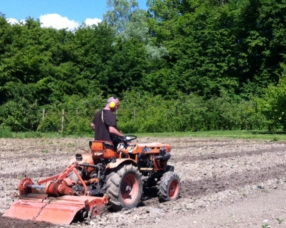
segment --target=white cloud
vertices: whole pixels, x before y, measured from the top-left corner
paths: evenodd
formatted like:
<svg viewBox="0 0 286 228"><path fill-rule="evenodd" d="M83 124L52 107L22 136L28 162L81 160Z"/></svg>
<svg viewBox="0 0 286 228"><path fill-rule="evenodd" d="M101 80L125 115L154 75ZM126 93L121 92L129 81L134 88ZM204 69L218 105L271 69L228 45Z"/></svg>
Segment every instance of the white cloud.
<svg viewBox="0 0 286 228"><path fill-rule="evenodd" d="M61 29L66 28L69 30L73 30L77 28L80 24L77 22L73 20L70 20L66 17L62 17L61 15L55 14L48 14L44 15L41 15L39 19L42 25L42 27L52 27L57 29Z"/></svg>
<svg viewBox="0 0 286 228"><path fill-rule="evenodd" d="M20 22L16 19L12 18L9 18L7 19L8 23L13 24L17 24Z"/></svg>
<svg viewBox="0 0 286 228"><path fill-rule="evenodd" d="M94 19L90 18L87 18L84 23L88 26L94 25L98 25L102 20L97 18L92 18Z"/></svg>
<svg viewBox="0 0 286 228"><path fill-rule="evenodd" d="M73 30L79 27L80 25L80 23L73 20L71 20L58 14L44 14L46 15L41 15L39 18L42 27L51 27L57 29L64 29ZM98 25L102 20L101 20L97 18L87 18L84 23L88 26L94 25ZM8 18L7 21L11 24L18 24L21 22L25 22L25 20L19 20L12 18Z"/></svg>

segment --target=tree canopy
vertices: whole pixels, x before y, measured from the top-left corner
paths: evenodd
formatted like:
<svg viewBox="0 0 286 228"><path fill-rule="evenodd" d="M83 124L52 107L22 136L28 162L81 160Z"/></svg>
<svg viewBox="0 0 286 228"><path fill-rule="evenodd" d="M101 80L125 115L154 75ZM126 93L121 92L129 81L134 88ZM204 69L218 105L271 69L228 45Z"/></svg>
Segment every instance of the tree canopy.
<svg viewBox="0 0 286 228"><path fill-rule="evenodd" d="M266 126L270 129L285 127L284 114L281 116L284 99L285 50L286 46L286 4L285 0L231 0L227 1L177 0L147 0L148 10L140 9L136 0L107 0L109 9L104 16L104 21L97 26L82 25L74 31L41 27L40 21L29 17L19 24L9 24L4 14L0 14L0 125L8 126L15 130L36 130L40 125L39 109L48 108L55 110L71 107L72 100L84 111L83 118L91 118L90 107L93 111L101 105L105 97L115 94L127 102L129 96L143 95L137 98L140 102L130 102L139 110L144 106L140 115L152 118L143 118L140 126L126 120L122 126L139 131L172 130L220 129L247 128ZM92 108L87 103L93 104L96 96L101 101ZM180 110L180 101L187 105L186 111ZM163 127L168 123L172 123L172 127ZM154 114L147 113L147 106ZM247 118L247 113L256 118ZM151 108L151 104L161 111ZM256 123L258 119L264 124Z"/></svg>

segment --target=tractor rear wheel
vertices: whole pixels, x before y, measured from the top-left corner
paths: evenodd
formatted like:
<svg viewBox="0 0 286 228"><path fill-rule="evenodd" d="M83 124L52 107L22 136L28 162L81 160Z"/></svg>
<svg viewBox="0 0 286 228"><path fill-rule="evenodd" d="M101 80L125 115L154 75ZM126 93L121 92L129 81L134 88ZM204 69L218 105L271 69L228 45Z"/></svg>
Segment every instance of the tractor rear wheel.
<svg viewBox="0 0 286 228"><path fill-rule="evenodd" d="M179 197L180 185L180 179L178 175L175 172L169 171L165 173L164 173L162 177L158 183L158 196L160 201L171 201L175 200Z"/></svg>
<svg viewBox="0 0 286 228"><path fill-rule="evenodd" d="M109 198L110 207L115 211L119 211L123 209L130 209L136 207L141 200L143 185L141 175L136 167L131 164L127 164L120 167L114 172L108 175L106 185L106 193Z"/></svg>

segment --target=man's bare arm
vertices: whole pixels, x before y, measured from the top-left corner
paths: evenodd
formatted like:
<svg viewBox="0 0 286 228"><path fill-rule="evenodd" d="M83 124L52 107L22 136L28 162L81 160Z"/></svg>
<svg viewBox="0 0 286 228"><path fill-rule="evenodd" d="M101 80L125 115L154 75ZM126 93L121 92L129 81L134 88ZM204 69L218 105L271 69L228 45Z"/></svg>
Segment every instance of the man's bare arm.
<svg viewBox="0 0 286 228"><path fill-rule="evenodd" d="M94 131L95 129L95 124L93 123L91 123L91 127Z"/></svg>
<svg viewBox="0 0 286 228"><path fill-rule="evenodd" d="M109 127L109 132L112 134L119 136L124 137L124 134L123 134L114 127L110 126Z"/></svg>

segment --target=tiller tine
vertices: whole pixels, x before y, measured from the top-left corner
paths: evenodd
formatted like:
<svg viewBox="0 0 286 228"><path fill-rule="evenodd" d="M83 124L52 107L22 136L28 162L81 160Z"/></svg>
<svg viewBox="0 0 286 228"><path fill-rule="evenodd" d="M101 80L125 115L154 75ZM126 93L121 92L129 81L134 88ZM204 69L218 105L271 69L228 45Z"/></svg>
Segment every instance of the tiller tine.
<svg viewBox="0 0 286 228"><path fill-rule="evenodd" d="M54 198L50 198L45 194L34 194L32 193L25 196L21 196L19 200L12 205L2 216L25 220L42 221L51 223L56 224L65 225L69 225L74 219L78 214L81 219L88 216L92 217L99 214L103 211L108 199L107 197L80 196L63 196Z"/></svg>

